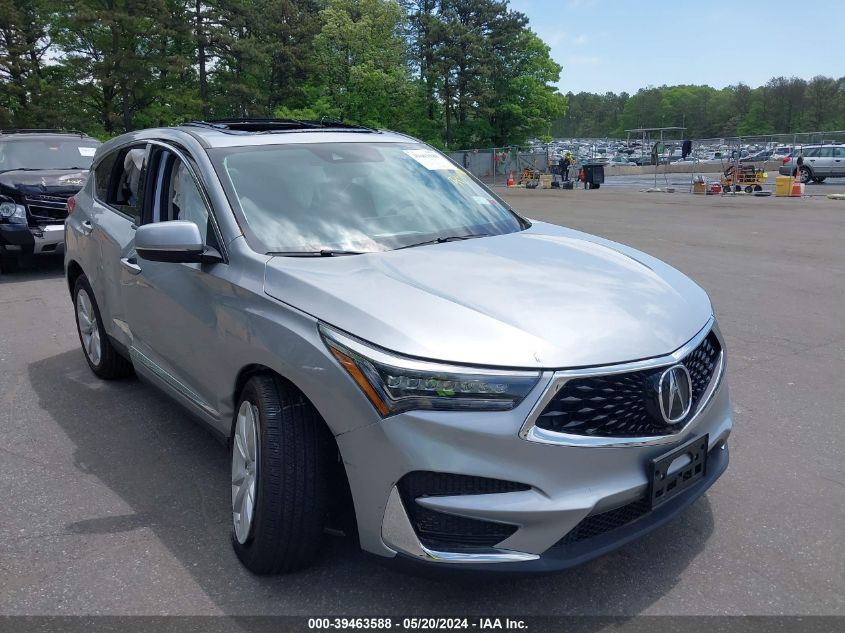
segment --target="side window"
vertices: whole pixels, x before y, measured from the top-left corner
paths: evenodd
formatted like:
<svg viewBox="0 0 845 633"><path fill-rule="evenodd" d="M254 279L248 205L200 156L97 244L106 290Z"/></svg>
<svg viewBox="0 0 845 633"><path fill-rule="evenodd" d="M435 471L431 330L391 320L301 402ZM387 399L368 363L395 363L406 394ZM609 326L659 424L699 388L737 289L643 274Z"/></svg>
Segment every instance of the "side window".
<svg viewBox="0 0 845 633"><path fill-rule="evenodd" d="M152 198L147 218L149 222L176 220L190 221L196 224L205 243L215 248L219 248L211 223L209 210L205 203L204 199L186 164L174 154L166 150L158 150L152 161L151 179L155 181L155 193Z"/></svg>
<svg viewBox="0 0 845 633"><path fill-rule="evenodd" d="M209 213L200 192L187 167L181 160L176 160L174 164L170 182L170 188L168 194L168 202L170 210L169 217L175 220L181 220L194 222L198 226L204 242L208 245L209 225Z"/></svg>
<svg viewBox="0 0 845 633"><path fill-rule="evenodd" d="M845 158L845 148L839 147L833 149L835 149L835 157L838 158Z"/></svg>
<svg viewBox="0 0 845 633"><path fill-rule="evenodd" d="M133 218L136 222L140 224L145 171L146 146L121 149L103 158L95 171L97 197L104 203Z"/></svg>
<svg viewBox="0 0 845 633"><path fill-rule="evenodd" d="M819 156L819 148L812 148L804 151L803 154L805 158L814 158Z"/></svg>
<svg viewBox="0 0 845 633"><path fill-rule="evenodd" d="M833 156L833 148L831 147L824 147L819 149L819 156L822 157L829 158Z"/></svg>

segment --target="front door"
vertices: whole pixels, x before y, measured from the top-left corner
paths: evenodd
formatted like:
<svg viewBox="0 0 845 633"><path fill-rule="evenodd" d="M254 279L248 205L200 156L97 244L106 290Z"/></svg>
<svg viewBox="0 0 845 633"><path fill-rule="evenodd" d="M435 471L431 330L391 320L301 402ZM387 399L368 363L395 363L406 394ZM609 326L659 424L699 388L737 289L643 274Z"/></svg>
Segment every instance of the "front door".
<svg viewBox="0 0 845 633"><path fill-rule="evenodd" d="M132 335L131 355L137 371L175 395L198 414L214 425L219 422L212 385L214 372L222 359L218 338L218 315L216 298L231 285L221 275L227 264L172 263L147 261L136 256L132 258L134 270L125 270L123 291L125 307ZM219 250L220 238L215 228L207 200L193 168L177 150L156 145L150 151L149 186L144 205L143 224L183 219L196 223L207 244Z"/></svg>

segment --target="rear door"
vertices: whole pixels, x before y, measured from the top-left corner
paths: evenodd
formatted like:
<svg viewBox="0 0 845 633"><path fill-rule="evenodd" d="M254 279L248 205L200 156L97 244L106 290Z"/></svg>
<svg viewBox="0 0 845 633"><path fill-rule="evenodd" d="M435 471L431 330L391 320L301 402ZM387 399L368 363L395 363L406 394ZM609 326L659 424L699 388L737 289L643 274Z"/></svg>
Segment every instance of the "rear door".
<svg viewBox="0 0 845 633"><path fill-rule="evenodd" d="M835 147L832 167L831 176L836 177L845 177L845 147Z"/></svg>
<svg viewBox="0 0 845 633"><path fill-rule="evenodd" d="M816 176L822 178L830 176L833 172L834 158L834 147L831 146L819 147L818 158L816 159L814 172Z"/></svg>
<svg viewBox="0 0 845 633"><path fill-rule="evenodd" d="M87 245L82 251L82 265L93 288L107 332L125 346L129 347L130 339L120 285L124 262L134 251L134 232L141 218L141 204L144 194L146 171L147 143L138 143L114 150L99 161L93 173L94 180L93 199L88 217L80 217L79 230L87 235L83 240Z"/></svg>
<svg viewBox="0 0 845 633"><path fill-rule="evenodd" d="M819 148L817 147L803 149L800 153L803 157L803 164L810 168L814 176L818 175ZM794 163L797 167L797 153Z"/></svg>

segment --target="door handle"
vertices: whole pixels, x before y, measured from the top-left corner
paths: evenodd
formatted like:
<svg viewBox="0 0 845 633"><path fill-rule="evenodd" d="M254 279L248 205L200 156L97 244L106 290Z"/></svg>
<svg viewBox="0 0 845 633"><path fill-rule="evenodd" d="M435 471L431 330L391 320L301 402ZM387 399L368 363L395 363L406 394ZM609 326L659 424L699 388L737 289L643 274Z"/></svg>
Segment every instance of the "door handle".
<svg viewBox="0 0 845 633"><path fill-rule="evenodd" d="M135 276L141 272L141 268L136 262L135 258L127 258L125 257L120 260L122 267Z"/></svg>
<svg viewBox="0 0 845 633"><path fill-rule="evenodd" d="M85 220L81 222L82 231L86 235L90 234L93 231L94 227L91 221L89 220Z"/></svg>

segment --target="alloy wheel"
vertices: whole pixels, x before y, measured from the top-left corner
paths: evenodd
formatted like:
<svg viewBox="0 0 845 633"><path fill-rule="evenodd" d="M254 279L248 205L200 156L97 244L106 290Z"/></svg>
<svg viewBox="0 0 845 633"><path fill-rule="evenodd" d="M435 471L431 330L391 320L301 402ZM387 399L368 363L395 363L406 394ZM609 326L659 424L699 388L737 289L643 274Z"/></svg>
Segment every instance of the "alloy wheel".
<svg viewBox="0 0 845 633"><path fill-rule="evenodd" d="M244 401L238 411L232 451L232 513L235 536L239 543L244 544L248 539L255 512L256 486L258 448L257 439L257 409L250 401Z"/></svg>
<svg viewBox="0 0 845 633"><path fill-rule="evenodd" d="M81 336L83 348L90 362L95 366L100 365L102 350L100 335L96 314L93 308L92 302L87 292L83 289L78 292L76 303L76 313L79 330Z"/></svg>

